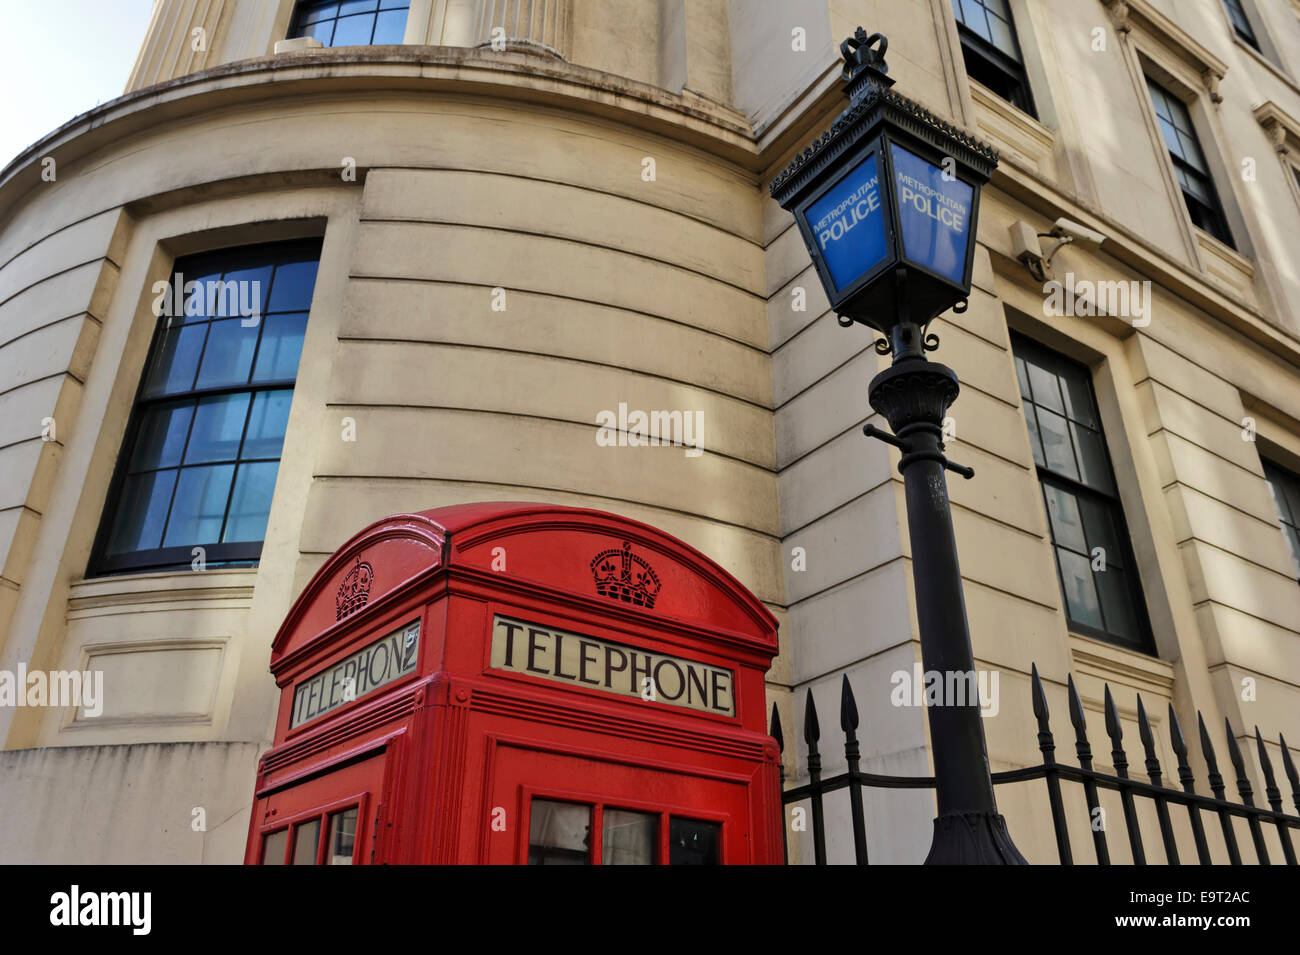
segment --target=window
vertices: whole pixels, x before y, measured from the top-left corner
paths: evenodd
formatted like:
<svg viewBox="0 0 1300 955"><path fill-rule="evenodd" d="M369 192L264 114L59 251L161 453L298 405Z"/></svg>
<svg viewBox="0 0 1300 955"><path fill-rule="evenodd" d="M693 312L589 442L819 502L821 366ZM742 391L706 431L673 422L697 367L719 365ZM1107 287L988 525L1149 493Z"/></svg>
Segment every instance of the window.
<svg viewBox="0 0 1300 955"><path fill-rule="evenodd" d="M1150 632L1135 564L1087 369L1018 336L1013 338L1013 352L1037 471L1047 514L1067 619L1071 630L1144 652L1151 652Z"/></svg>
<svg viewBox="0 0 1300 955"><path fill-rule="evenodd" d="M1266 478L1276 506L1298 578L1300 580L1300 477L1266 460L1262 462Z"/></svg>
<svg viewBox="0 0 1300 955"><path fill-rule="evenodd" d="M1224 0L1224 4L1233 28L1236 34L1240 39L1258 52L1260 52L1260 47L1242 3L1242 0Z"/></svg>
<svg viewBox="0 0 1300 955"><path fill-rule="evenodd" d="M294 824L264 835L262 843L261 865L350 865L354 863L358 806L354 805L347 808L303 819Z"/></svg>
<svg viewBox="0 0 1300 955"><path fill-rule="evenodd" d="M968 76L1031 116L1037 117L1028 83L1013 20L1006 0L951 0L962 44L963 58Z"/></svg>
<svg viewBox="0 0 1300 955"><path fill-rule="evenodd" d="M1162 135L1168 149L1190 217L1196 226L1229 246L1233 244L1216 190L1194 130L1190 115L1185 104L1153 81L1147 80Z"/></svg>
<svg viewBox="0 0 1300 955"><path fill-rule="evenodd" d="M312 37L328 47L402 44L410 0L330 0L327 2L301 2L296 6L289 37Z"/></svg>
<svg viewBox="0 0 1300 955"><path fill-rule="evenodd" d="M319 244L294 241L177 259L168 289L154 299L155 310L160 315L102 519L90 573L105 573L189 566L201 546L206 564L253 563L259 558L277 473L316 274Z"/></svg>
<svg viewBox="0 0 1300 955"><path fill-rule="evenodd" d="M718 865L721 858L721 824L659 813L572 802L533 798L530 804L528 861L530 865L593 865L597 851L601 865L651 865L666 862L670 865ZM592 849L591 837L594 815L600 835L600 849ZM665 825L668 838L666 856L660 844L660 835Z"/></svg>

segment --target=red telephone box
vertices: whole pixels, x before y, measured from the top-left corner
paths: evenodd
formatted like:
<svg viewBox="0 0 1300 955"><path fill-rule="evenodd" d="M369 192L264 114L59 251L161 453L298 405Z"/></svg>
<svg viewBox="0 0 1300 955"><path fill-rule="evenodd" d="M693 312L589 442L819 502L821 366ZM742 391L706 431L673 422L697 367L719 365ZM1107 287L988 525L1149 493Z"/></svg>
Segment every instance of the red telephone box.
<svg viewBox="0 0 1300 955"><path fill-rule="evenodd" d="M698 551L645 524L594 510L513 503L481 503L393 516L365 528L331 556L296 601L274 640L270 667L282 692L273 746L260 762L245 862L252 864L444 863L645 864L781 863L783 857L778 749L765 730L764 677L777 650L776 620L750 592Z"/></svg>

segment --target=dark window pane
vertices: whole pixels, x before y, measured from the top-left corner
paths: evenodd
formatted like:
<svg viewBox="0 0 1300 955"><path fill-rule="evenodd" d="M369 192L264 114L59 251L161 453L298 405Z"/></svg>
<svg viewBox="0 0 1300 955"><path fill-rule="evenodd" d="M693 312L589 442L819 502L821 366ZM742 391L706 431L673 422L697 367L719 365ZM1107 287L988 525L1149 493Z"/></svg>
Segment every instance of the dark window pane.
<svg viewBox="0 0 1300 955"><path fill-rule="evenodd" d="M148 374L144 394L150 396L188 391L193 388L195 376L208 328L207 324L174 325L164 331Z"/></svg>
<svg viewBox="0 0 1300 955"><path fill-rule="evenodd" d="M1070 427L1077 454L1082 483L1094 488L1109 492L1113 491L1109 466L1100 434L1088 428L1071 423Z"/></svg>
<svg viewBox="0 0 1300 955"><path fill-rule="evenodd" d="M339 10L339 16L345 16L359 13L374 12L378 7L378 0L343 0L340 5Z"/></svg>
<svg viewBox="0 0 1300 955"><path fill-rule="evenodd" d="M205 545L218 542L225 513L232 478L235 470L234 465L225 464L182 469L177 485L175 496L163 543L163 547Z"/></svg>
<svg viewBox="0 0 1300 955"><path fill-rule="evenodd" d="M237 318L213 322L195 387L201 389L243 384L248 381L261 322L245 325L243 319Z"/></svg>
<svg viewBox="0 0 1300 955"><path fill-rule="evenodd" d="M130 460L129 468L132 472L179 465L193 414L194 403L191 398L176 402L169 402L152 407L146 412L136 439L136 445Z"/></svg>
<svg viewBox="0 0 1300 955"><path fill-rule="evenodd" d="M590 863L589 839L591 807L585 805L533 799L530 806L529 865L586 865Z"/></svg>
<svg viewBox="0 0 1300 955"><path fill-rule="evenodd" d="M1056 553L1070 620L1100 630L1105 629L1094 584L1090 560L1083 556L1058 547Z"/></svg>
<svg viewBox="0 0 1300 955"><path fill-rule="evenodd" d="M299 16L300 22L307 23L314 22L323 18L333 17L337 14L338 4L334 2L318 4L300 4Z"/></svg>
<svg viewBox="0 0 1300 955"><path fill-rule="evenodd" d="M203 399L199 401L184 458L185 464L194 464L236 460L239 455L239 446L246 420L250 396L246 392Z"/></svg>
<svg viewBox="0 0 1300 955"><path fill-rule="evenodd" d="M1055 374L1031 362L1027 362L1032 392L1032 399L1038 404L1060 414L1065 414L1065 408L1061 394L1058 380Z"/></svg>
<svg viewBox="0 0 1300 955"><path fill-rule="evenodd" d="M258 348L256 363L252 377L253 382L286 380L295 378L301 352L308 315L304 312L272 315L264 318L265 328Z"/></svg>
<svg viewBox="0 0 1300 955"><path fill-rule="evenodd" d="M123 484L118 511L115 516L108 549L112 555L159 547L177 473L174 469L127 477Z"/></svg>
<svg viewBox="0 0 1300 955"><path fill-rule="evenodd" d="M1042 487L1051 523L1052 538L1054 542L1083 554L1089 553L1078 504L1073 494L1044 482Z"/></svg>
<svg viewBox="0 0 1300 955"><path fill-rule="evenodd" d="M1046 466L1050 470L1078 481L1079 476L1065 418L1039 407L1036 409Z"/></svg>
<svg viewBox="0 0 1300 955"><path fill-rule="evenodd" d="M259 393L255 396L241 455L242 459L276 458L280 456L292 399L292 389L283 389Z"/></svg>
<svg viewBox="0 0 1300 955"><path fill-rule="evenodd" d="M239 464L230 504L225 531L222 537L223 542L253 542L263 540L270 510L278 468L278 461Z"/></svg>
<svg viewBox="0 0 1300 955"><path fill-rule="evenodd" d="M372 43L374 45L398 45L402 43L405 33L407 14L404 10L379 13Z"/></svg>
<svg viewBox="0 0 1300 955"><path fill-rule="evenodd" d="M1107 564L1107 570L1094 572L1094 581L1099 592L1105 621L1105 629L1108 633L1129 641L1136 641L1139 637L1138 625L1133 612L1133 601L1126 572L1120 568Z"/></svg>
<svg viewBox="0 0 1300 955"><path fill-rule="evenodd" d="M320 820L316 819L309 822L299 824L295 828L295 841L292 865L314 865L316 861L316 856L320 826Z"/></svg>
<svg viewBox="0 0 1300 955"><path fill-rule="evenodd" d="M717 823L674 817L670 817L669 828L669 865L719 865L720 861L721 826Z"/></svg>
<svg viewBox="0 0 1300 955"><path fill-rule="evenodd" d="M1028 372L1024 360L1019 357L1015 357L1015 365L1021 396L1025 398L1031 397L1031 393L1028 376Z"/></svg>
<svg viewBox="0 0 1300 955"><path fill-rule="evenodd" d="M1099 547L1103 549L1106 567L1123 567L1124 557L1115 528L1110 505L1085 495L1077 498L1088 543L1088 551L1090 558L1094 548Z"/></svg>
<svg viewBox="0 0 1300 955"><path fill-rule="evenodd" d="M288 829L283 829L264 836L262 865L284 865L288 839Z"/></svg>
<svg viewBox="0 0 1300 955"><path fill-rule="evenodd" d="M1037 408L1030 402L1025 402L1024 406L1033 456L1036 466L1045 467L1045 461L1040 434L1037 422Z"/></svg>
<svg viewBox="0 0 1300 955"><path fill-rule="evenodd" d="M405 11L409 6L409 0L381 0L380 9L400 9Z"/></svg>
<svg viewBox="0 0 1300 955"><path fill-rule="evenodd" d="M352 865L353 861L358 810L354 807L340 812L333 813L329 818L329 832L330 846L326 858L326 865Z"/></svg>
<svg viewBox="0 0 1300 955"><path fill-rule="evenodd" d="M1061 376L1060 380L1062 384L1067 416L1073 420L1084 424L1099 430L1100 425L1093 408L1090 391L1090 382L1081 374L1067 374Z"/></svg>
<svg viewBox="0 0 1300 955"><path fill-rule="evenodd" d="M374 15L363 15L352 16L340 18L337 22L332 46L337 47L363 45L369 45L375 21Z"/></svg>
<svg viewBox="0 0 1300 955"><path fill-rule="evenodd" d="M1283 529L1297 574L1300 575L1300 533L1295 526L1289 525L1284 525Z"/></svg>
<svg viewBox="0 0 1300 955"><path fill-rule="evenodd" d="M275 271L267 312L293 311L307 311L311 301L318 263L314 260L281 264Z"/></svg>

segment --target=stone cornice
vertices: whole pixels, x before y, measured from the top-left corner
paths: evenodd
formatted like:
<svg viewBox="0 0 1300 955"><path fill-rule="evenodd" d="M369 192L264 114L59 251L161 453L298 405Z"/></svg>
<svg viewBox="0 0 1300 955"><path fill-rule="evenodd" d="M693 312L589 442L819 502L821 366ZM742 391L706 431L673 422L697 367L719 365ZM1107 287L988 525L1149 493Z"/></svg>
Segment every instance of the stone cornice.
<svg viewBox="0 0 1300 955"><path fill-rule="evenodd" d="M173 79L123 95L75 117L23 151L0 172L0 218L11 204L13 185L31 186L39 182L41 158L54 155L60 164L120 138L209 107L208 101L219 100L221 106L313 93L338 92L372 93L383 90L444 91L528 101L636 122L663 136L698 146L745 167L756 167L757 151L751 126L741 113L694 97L686 98L654 86L535 53L459 47L400 46L315 49L237 61Z"/></svg>
<svg viewBox="0 0 1300 955"><path fill-rule="evenodd" d="M1229 68L1226 64L1146 0L1101 0L1110 13L1113 26L1118 33L1127 34L1136 27L1141 33L1187 65L1202 81L1215 104L1223 101L1217 87Z"/></svg>
<svg viewBox="0 0 1300 955"><path fill-rule="evenodd" d="M1277 104L1270 100L1265 102L1254 108L1253 115L1266 132L1275 150L1282 155L1293 155L1300 159L1300 123L1284 112Z"/></svg>

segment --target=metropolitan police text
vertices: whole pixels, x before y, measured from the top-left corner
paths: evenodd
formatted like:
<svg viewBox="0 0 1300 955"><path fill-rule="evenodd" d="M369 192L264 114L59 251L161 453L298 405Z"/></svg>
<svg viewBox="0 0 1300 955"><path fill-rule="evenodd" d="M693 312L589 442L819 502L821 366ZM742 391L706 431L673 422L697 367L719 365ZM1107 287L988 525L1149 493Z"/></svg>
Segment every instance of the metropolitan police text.
<svg viewBox="0 0 1300 955"><path fill-rule="evenodd" d="M860 221L864 220L873 212L879 208L879 200L876 188L878 178L874 176L842 201L817 222L815 229L818 233L819 242L823 251L829 241L838 241Z"/></svg>

